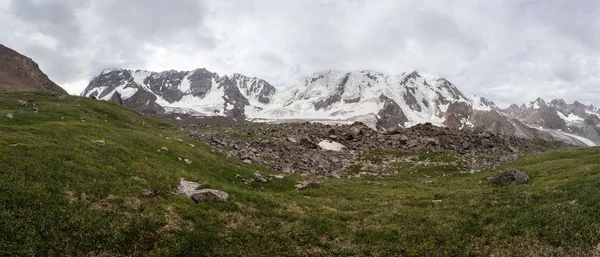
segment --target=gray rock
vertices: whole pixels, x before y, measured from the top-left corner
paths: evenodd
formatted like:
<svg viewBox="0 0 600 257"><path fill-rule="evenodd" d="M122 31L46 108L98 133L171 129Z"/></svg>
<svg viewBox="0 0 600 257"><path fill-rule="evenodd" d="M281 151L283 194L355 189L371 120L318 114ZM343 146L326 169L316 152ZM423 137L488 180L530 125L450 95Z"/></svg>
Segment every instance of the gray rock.
<svg viewBox="0 0 600 257"><path fill-rule="evenodd" d="M264 183L268 182L268 179L264 176L260 175L262 174L256 173L254 174L255 178L254 176L254 181Z"/></svg>
<svg viewBox="0 0 600 257"><path fill-rule="evenodd" d="M429 180L424 182L423 183L427 185L433 184L437 184L439 182L435 179L431 179L433 180Z"/></svg>
<svg viewBox="0 0 600 257"><path fill-rule="evenodd" d="M143 182L145 183L146 181L145 179L138 176L132 176L131 179L138 181Z"/></svg>
<svg viewBox="0 0 600 257"><path fill-rule="evenodd" d="M5 115L8 119L12 119L13 118L13 114L9 113Z"/></svg>
<svg viewBox="0 0 600 257"><path fill-rule="evenodd" d="M305 180L296 185L295 186L296 189L299 190L305 189L310 187L314 188L315 187L319 187L320 183L320 182L313 179L309 177L308 176Z"/></svg>
<svg viewBox="0 0 600 257"><path fill-rule="evenodd" d="M529 180L529 176L526 174L520 169L516 168L517 169L513 169L503 172L499 175L490 179L490 181L496 183L504 185L509 185L525 183Z"/></svg>
<svg viewBox="0 0 600 257"><path fill-rule="evenodd" d="M151 197L156 195L156 192L152 190L148 189L144 189L142 194L144 195L142 196Z"/></svg>
<svg viewBox="0 0 600 257"><path fill-rule="evenodd" d="M92 143L96 143L101 145L105 145L105 140L91 140Z"/></svg>
<svg viewBox="0 0 600 257"><path fill-rule="evenodd" d="M223 202L227 200L229 196L229 194L223 191L218 190L214 189L201 189L203 190L198 190L194 191L191 195L191 199L196 203L206 201L219 202Z"/></svg>

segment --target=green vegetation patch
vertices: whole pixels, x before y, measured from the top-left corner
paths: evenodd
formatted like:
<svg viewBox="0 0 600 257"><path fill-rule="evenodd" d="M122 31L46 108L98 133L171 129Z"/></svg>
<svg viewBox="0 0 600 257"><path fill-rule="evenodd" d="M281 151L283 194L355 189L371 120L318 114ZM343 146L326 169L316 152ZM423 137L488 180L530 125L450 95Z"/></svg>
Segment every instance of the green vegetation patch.
<svg viewBox="0 0 600 257"><path fill-rule="evenodd" d="M600 150L596 148L561 151L527 156L501 169L472 174L453 173L451 166L398 166L399 175L380 178L368 176L349 179L318 179L322 182L319 188L295 190L294 185L306 177L286 174L284 179L274 178L266 183L244 183L241 178L251 178L256 170L267 176L273 172L229 158L202 143L187 138L175 127L143 116L120 106L107 102L70 96L65 99L38 93L0 94L0 255L55 255L262 256L492 256L592 256L600 254L597 249L600 239ZM181 177L201 183L201 187L227 191L231 197L224 203L203 202L196 205L189 199L171 193ZM512 167L519 167L531 177L527 184L501 187L487 182L487 178ZM451 155L414 153L421 159L454 161ZM143 196L146 189L156 192L156 196ZM26 100L30 105L22 106L16 100ZM40 108L38 113L33 113L33 103ZM181 161L178 157L190 160L191 164ZM14 114L13 119L5 118L8 113ZM437 183L423 183L434 178ZM105 140L103 144L91 140Z"/></svg>

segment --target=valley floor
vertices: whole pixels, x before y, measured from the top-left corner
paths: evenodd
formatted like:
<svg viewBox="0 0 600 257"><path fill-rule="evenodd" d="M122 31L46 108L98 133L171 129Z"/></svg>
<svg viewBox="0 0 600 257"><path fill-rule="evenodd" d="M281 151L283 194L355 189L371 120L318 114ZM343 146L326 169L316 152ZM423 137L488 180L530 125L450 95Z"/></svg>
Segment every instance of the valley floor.
<svg viewBox="0 0 600 257"><path fill-rule="evenodd" d="M600 256L600 148L566 150L527 155L503 167L472 173L456 168L440 172L440 166L396 166L396 176L369 176L336 179L311 177L321 181L320 186L297 190L294 186L308 177L297 174L284 174L240 161L236 156L229 157L207 145L188 137L177 127L142 116L121 106L107 102L69 96L63 99L46 94L21 93L17 94L0 94L0 255L61 255L116 256L120 255L197 256L492 256ZM201 183L200 187L227 191L230 196L227 202L201 202L196 204L188 198L171 193L181 178ZM488 183L486 179L512 167L519 167L531 177L527 184L503 186ZM252 181L257 172L268 178L267 183Z"/></svg>

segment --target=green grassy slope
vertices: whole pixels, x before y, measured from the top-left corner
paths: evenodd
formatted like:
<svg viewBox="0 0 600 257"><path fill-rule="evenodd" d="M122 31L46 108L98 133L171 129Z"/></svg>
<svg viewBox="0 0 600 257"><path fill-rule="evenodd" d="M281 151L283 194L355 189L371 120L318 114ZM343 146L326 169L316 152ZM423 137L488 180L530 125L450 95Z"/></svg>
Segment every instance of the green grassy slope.
<svg viewBox="0 0 600 257"><path fill-rule="evenodd" d="M295 176L247 185L238 177L250 178L257 169L263 174L273 173L255 166L247 165L214 151L210 147L186 137L175 127L140 115L123 107L108 102L72 97L63 100L41 93L0 94L0 255L227 255L231 256L284 255L294 256L365 255L447 256L452 255L547 255L590 256L598 253L600 233L600 152L597 148L549 153L525 157L508 167L520 167L533 178L528 184L504 187L486 183L486 177L496 175L497 170L467 175L446 167L400 167L398 176L381 178L325 179L320 187L297 192L293 185L304 177ZM190 199L170 193L181 177L203 183L202 187L224 190L230 194L229 202L194 204ZM142 193L146 188L160 193L154 197L145 197ZM439 183L428 186L422 182L435 177ZM21 106L16 100L29 100L30 106ZM192 165L181 161L177 157L191 159ZM40 108L39 114L32 111L34 103ZM105 139L104 146L91 141ZM14 114L14 119L5 118L6 113ZM163 146L170 150L157 152ZM442 170L450 176L440 176Z"/></svg>

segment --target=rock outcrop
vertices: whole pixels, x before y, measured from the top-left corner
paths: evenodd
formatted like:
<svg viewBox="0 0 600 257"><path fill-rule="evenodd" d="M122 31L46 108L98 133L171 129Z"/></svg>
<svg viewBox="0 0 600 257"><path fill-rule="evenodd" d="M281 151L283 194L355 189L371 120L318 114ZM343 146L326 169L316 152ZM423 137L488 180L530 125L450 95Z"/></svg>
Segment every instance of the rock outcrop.
<svg viewBox="0 0 600 257"><path fill-rule="evenodd" d="M59 94L68 94L65 90L49 79L47 75L42 72L37 64L31 59L5 46L0 44L0 92L21 92L34 91L49 92Z"/></svg>

